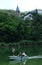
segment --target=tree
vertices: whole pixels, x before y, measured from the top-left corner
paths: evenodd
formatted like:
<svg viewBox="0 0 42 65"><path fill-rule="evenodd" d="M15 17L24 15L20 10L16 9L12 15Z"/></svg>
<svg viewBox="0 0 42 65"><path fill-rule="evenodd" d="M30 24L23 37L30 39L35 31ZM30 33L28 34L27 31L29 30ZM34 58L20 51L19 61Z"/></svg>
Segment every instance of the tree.
<svg viewBox="0 0 42 65"><path fill-rule="evenodd" d="M37 40L42 39L42 15L41 15L36 12L37 13L33 13L33 17L32 28L32 38L33 40Z"/></svg>

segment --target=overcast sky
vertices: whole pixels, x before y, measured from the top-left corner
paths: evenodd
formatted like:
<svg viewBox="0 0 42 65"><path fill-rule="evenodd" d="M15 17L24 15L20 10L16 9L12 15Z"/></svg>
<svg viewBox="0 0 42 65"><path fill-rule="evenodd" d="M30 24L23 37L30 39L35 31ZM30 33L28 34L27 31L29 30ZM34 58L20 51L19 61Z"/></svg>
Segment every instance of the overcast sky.
<svg viewBox="0 0 42 65"><path fill-rule="evenodd" d="M42 0L0 0L0 9L11 9L16 10L17 4L19 7L20 11L30 11L36 9L42 9Z"/></svg>

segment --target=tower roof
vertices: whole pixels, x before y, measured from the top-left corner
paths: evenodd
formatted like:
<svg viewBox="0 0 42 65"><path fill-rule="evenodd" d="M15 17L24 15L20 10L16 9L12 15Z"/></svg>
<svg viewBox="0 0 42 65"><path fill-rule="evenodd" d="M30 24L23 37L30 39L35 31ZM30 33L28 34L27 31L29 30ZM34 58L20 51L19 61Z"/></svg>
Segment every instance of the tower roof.
<svg viewBox="0 0 42 65"><path fill-rule="evenodd" d="M16 12L20 12L19 7L17 5Z"/></svg>

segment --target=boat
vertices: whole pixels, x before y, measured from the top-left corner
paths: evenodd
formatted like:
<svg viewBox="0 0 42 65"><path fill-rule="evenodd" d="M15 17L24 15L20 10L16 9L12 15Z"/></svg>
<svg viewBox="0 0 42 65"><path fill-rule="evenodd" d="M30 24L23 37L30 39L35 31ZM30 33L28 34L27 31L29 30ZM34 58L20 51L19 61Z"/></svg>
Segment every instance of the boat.
<svg viewBox="0 0 42 65"><path fill-rule="evenodd" d="M14 56L8 56L10 61L24 61L28 59L28 56L18 56L12 55Z"/></svg>

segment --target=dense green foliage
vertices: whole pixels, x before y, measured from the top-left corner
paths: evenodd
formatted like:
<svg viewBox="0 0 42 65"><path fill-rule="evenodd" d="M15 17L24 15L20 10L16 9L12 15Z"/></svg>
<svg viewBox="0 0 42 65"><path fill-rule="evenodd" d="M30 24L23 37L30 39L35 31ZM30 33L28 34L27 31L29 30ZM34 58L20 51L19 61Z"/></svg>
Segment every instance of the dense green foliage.
<svg viewBox="0 0 42 65"><path fill-rule="evenodd" d="M34 21L33 19L32 28L32 38L35 40L42 40L42 15L40 15L37 13L33 13L34 16L33 17Z"/></svg>
<svg viewBox="0 0 42 65"><path fill-rule="evenodd" d="M0 10L0 42L16 42L22 40L34 40L35 41L42 40L42 15L40 15L37 13L32 13L33 15L33 20L31 21L30 19L26 19L25 21L15 15L15 11L7 10Z"/></svg>

